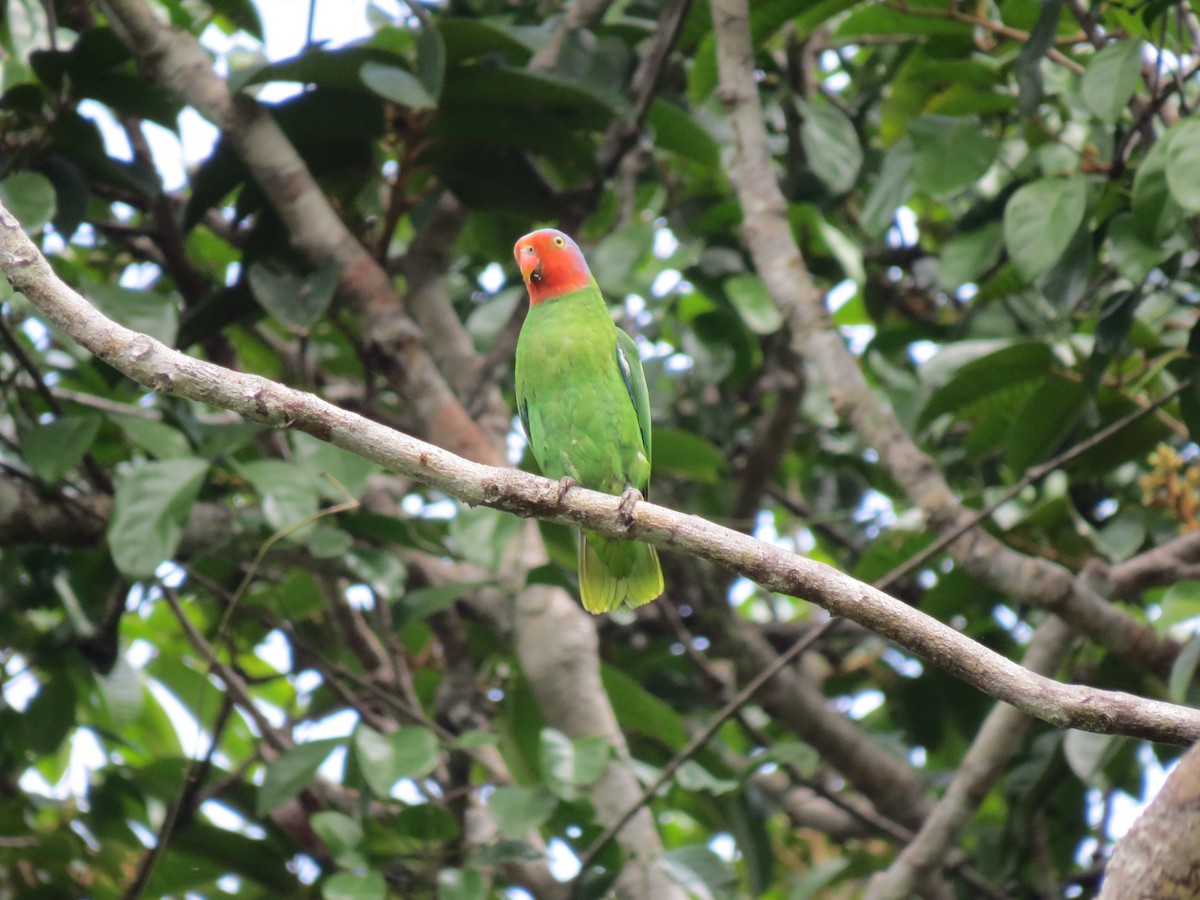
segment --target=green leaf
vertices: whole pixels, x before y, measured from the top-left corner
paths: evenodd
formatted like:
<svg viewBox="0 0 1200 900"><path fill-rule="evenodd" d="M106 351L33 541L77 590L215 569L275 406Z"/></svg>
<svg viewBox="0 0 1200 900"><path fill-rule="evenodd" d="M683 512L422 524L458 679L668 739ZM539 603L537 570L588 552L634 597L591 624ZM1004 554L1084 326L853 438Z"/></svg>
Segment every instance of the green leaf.
<svg viewBox="0 0 1200 900"><path fill-rule="evenodd" d="M546 787L557 796L566 800L571 800L578 796L578 788L592 784L602 775L608 763L610 752L609 742L601 737L584 738L574 741L553 728L542 728L539 746L539 757L542 774Z"/></svg>
<svg viewBox="0 0 1200 900"><path fill-rule="evenodd" d="M208 469L208 461L192 458L137 463L118 475L112 516L107 531L107 541L118 569L128 576L136 579L149 578L163 561L170 559L178 547L188 515L203 483Z"/></svg>
<svg viewBox="0 0 1200 900"><path fill-rule="evenodd" d="M389 735L383 735L363 724L355 730L354 749L356 761L368 785L376 797L387 798L396 782L404 778L420 778L436 768L438 758L438 745L436 736L427 728L420 726L406 726Z"/></svg>
<svg viewBox="0 0 1200 900"><path fill-rule="evenodd" d="M486 900L490 891L490 880L477 870L473 869L443 868L437 874L437 900Z"/></svg>
<svg viewBox="0 0 1200 900"><path fill-rule="evenodd" d="M1079 779L1089 786L1103 790L1109 786L1103 769L1119 737L1069 729L1063 743L1064 754L1070 767Z"/></svg>
<svg viewBox="0 0 1200 900"><path fill-rule="evenodd" d="M133 444L160 460L185 458L193 455L192 449L185 435L179 430L163 422L132 416L117 415L111 418Z"/></svg>
<svg viewBox="0 0 1200 900"><path fill-rule="evenodd" d="M382 873L372 871L364 874L349 872L338 872L324 881L321 886L321 897L325 900L385 900L388 891Z"/></svg>
<svg viewBox="0 0 1200 900"><path fill-rule="evenodd" d="M1041 179L1024 186L1011 197L1005 209L1004 224L1005 241L1010 255L1023 276L1030 280L1050 269L1067 248L1082 222L1086 210L1087 184L1082 177Z"/></svg>
<svg viewBox="0 0 1200 900"><path fill-rule="evenodd" d="M463 509L450 521L449 536L462 558L490 571L495 571L509 547L514 536L521 527L520 520L506 513L485 507L477 507L472 509Z"/></svg>
<svg viewBox="0 0 1200 900"><path fill-rule="evenodd" d="M918 420L918 424L924 426L939 416L948 413L959 415L990 394L1005 392L1024 382L1043 379L1053 362L1053 353L1048 346L1040 342L1029 341L1013 344L968 362L957 369L952 377L930 397Z"/></svg>
<svg viewBox="0 0 1200 900"><path fill-rule="evenodd" d="M690 895L698 900L716 900L727 895L736 885L737 877L733 867L719 857L705 845L683 847L668 851L660 858L660 865L669 877L687 891Z"/></svg>
<svg viewBox="0 0 1200 900"><path fill-rule="evenodd" d="M785 900L812 900L826 895L825 888L834 883L839 876L851 865L852 859L844 856L831 859L813 866L803 874L793 879Z"/></svg>
<svg viewBox="0 0 1200 900"><path fill-rule="evenodd" d="M1171 627L1200 618L1200 580L1185 580L1169 586L1160 604L1161 614L1154 624L1156 629L1165 634Z"/></svg>
<svg viewBox="0 0 1200 900"><path fill-rule="evenodd" d="M1108 123L1115 123L1124 111L1140 80L1142 45L1138 40L1120 40L1109 45L1097 53L1088 64L1081 81L1081 93L1085 103L1097 118Z"/></svg>
<svg viewBox="0 0 1200 900"><path fill-rule="evenodd" d="M344 738L330 738L297 745L286 751L266 768L262 784L257 791L256 808L258 816L265 815L296 795L312 781L321 765L337 747L344 745Z"/></svg>
<svg viewBox="0 0 1200 900"><path fill-rule="evenodd" d="M1080 381L1052 375L1044 381L1026 402L1016 416L1010 428L1006 442L1005 461L1010 471L1020 476L1030 467L1042 461L1061 446L1081 418L1087 407L1088 391Z"/></svg>
<svg viewBox="0 0 1200 900"><path fill-rule="evenodd" d="M689 113L674 104L658 98L652 104L647 117L647 124L653 129L655 146L691 159L708 169L717 169L720 164L720 146L710 133Z"/></svg>
<svg viewBox="0 0 1200 900"><path fill-rule="evenodd" d="M1033 116L1040 104L1044 93L1041 65L1043 59L1053 46L1060 12L1061 0L1042 0L1037 21L1020 49L1014 66L1018 88L1018 109L1023 117Z"/></svg>
<svg viewBox="0 0 1200 900"><path fill-rule="evenodd" d="M522 840L550 818L558 804L558 798L542 784L533 787L515 786L500 787L488 798L487 805L492 818L502 833L511 840Z"/></svg>
<svg viewBox="0 0 1200 900"><path fill-rule="evenodd" d="M1167 150L1166 179L1171 195L1178 204L1190 213L1200 211L1200 121L1189 119L1173 126L1171 139Z"/></svg>
<svg viewBox="0 0 1200 900"><path fill-rule="evenodd" d="M314 273L302 273L286 267L255 261L249 266L248 280L255 299L283 325L301 334L307 333L326 313L336 292L340 276L339 264L330 258Z"/></svg>
<svg viewBox="0 0 1200 900"><path fill-rule="evenodd" d="M0 202L18 221L26 232L33 234L39 231L54 218L56 210L56 197L53 185L46 176L35 172L16 172L0 181Z"/></svg>
<svg viewBox="0 0 1200 900"><path fill-rule="evenodd" d="M630 675L615 666L603 665L601 672L603 686L623 729L641 734L657 741L672 751L678 750L688 740L688 733L679 714L669 705L651 693Z"/></svg>
<svg viewBox="0 0 1200 900"><path fill-rule="evenodd" d="M1134 179L1131 201L1134 224L1142 240L1152 245L1160 244L1167 239L1176 231L1183 216L1183 209L1175 199L1168 185L1168 153L1173 138L1178 132L1173 128L1161 135L1139 166Z"/></svg>
<svg viewBox="0 0 1200 900"><path fill-rule="evenodd" d="M417 38L417 74L428 95L435 100L441 95L446 65L446 51L444 42L440 31L433 27L423 27L419 32Z"/></svg>
<svg viewBox="0 0 1200 900"><path fill-rule="evenodd" d="M814 100L797 100L803 116L802 137L809 167L832 193L845 193L854 187L863 160L862 151L853 123L833 104L818 94Z"/></svg>
<svg viewBox="0 0 1200 900"><path fill-rule="evenodd" d="M1001 222L994 221L972 231L955 235L945 244L939 257L937 278L939 286L948 291L954 291L963 285L974 281L997 263L1004 246L1003 230Z"/></svg>
<svg viewBox="0 0 1200 900"><path fill-rule="evenodd" d="M364 835L363 829L358 822L341 812L330 810L313 813L309 820L310 825L324 844L336 863L346 868L365 867L366 863L360 851Z"/></svg>
<svg viewBox="0 0 1200 900"><path fill-rule="evenodd" d="M655 429L653 434L654 448L653 464L655 473L709 484L717 482L725 470L726 462L724 454L706 438L680 429L664 427Z"/></svg>
<svg viewBox="0 0 1200 900"><path fill-rule="evenodd" d="M144 698L142 679L138 670L134 669L125 656L120 655L112 671L108 675L98 677L97 681L110 719L109 726L116 729L131 724L138 716L143 706Z"/></svg>
<svg viewBox="0 0 1200 900"><path fill-rule="evenodd" d="M389 821L389 827L397 834L428 842L451 840L460 834L459 824L453 813L444 807L433 803L422 803L407 807Z"/></svg>
<svg viewBox="0 0 1200 900"><path fill-rule="evenodd" d="M685 790L691 792L701 791L715 796L727 793L740 787L738 782L730 779L718 778L694 760L686 760L676 772L675 779L679 786Z"/></svg>
<svg viewBox="0 0 1200 900"><path fill-rule="evenodd" d="M303 523L311 525L311 519L318 511L320 496L320 486L306 467L276 459L260 459L235 464L236 469L262 498L263 514L270 526L278 531L291 528ZM304 533L297 529L296 534Z"/></svg>
<svg viewBox="0 0 1200 900"><path fill-rule="evenodd" d="M23 459L38 478L50 484L56 483L82 460L98 433L101 422L99 417L92 415L63 416L50 422L32 426L22 434L21 442Z"/></svg>
<svg viewBox="0 0 1200 900"><path fill-rule="evenodd" d="M867 197L862 213L862 226L867 236L881 237L893 223L897 209L909 199L913 189L914 147L911 138L905 137L892 146L883 158L878 178Z"/></svg>
<svg viewBox="0 0 1200 900"><path fill-rule="evenodd" d="M311 472L316 473L324 498L334 502L346 502L348 498L360 498L365 489L368 478L379 470L379 466L371 461L302 432L292 431L288 435L293 451L293 458Z"/></svg>
<svg viewBox="0 0 1200 900"><path fill-rule="evenodd" d="M726 279L724 286L725 293L747 326L756 333L765 335L774 333L782 326L784 318L772 300L761 278L756 275L744 273Z"/></svg>
<svg viewBox="0 0 1200 900"><path fill-rule="evenodd" d="M1150 243L1143 239L1137 228L1134 215L1123 213L1114 217L1110 223L1107 235L1107 243L1109 256L1118 273L1135 284L1140 283L1150 271L1170 255L1171 249L1161 243Z"/></svg>
<svg viewBox="0 0 1200 900"><path fill-rule="evenodd" d="M1170 673L1168 687L1168 696L1171 701L1178 704L1187 704L1190 688L1195 679L1198 664L1200 664L1200 633L1190 638L1174 662Z"/></svg>
<svg viewBox="0 0 1200 900"><path fill-rule="evenodd" d="M436 106L437 102L418 78L404 68L368 60L359 70L359 75L363 83L373 92L387 100L412 109L428 109Z"/></svg>
<svg viewBox="0 0 1200 900"><path fill-rule="evenodd" d="M973 117L956 118L927 116L909 122L909 133L914 147L913 175L916 186L936 197L945 197L959 193L969 187L988 170L998 155L1001 142L985 133L978 120Z"/></svg>
<svg viewBox="0 0 1200 900"><path fill-rule="evenodd" d="M108 316L124 326L152 337L169 346L174 344L178 329L179 314L177 301L174 297L158 293L152 290L132 290L113 283L85 284L85 293L95 306Z"/></svg>

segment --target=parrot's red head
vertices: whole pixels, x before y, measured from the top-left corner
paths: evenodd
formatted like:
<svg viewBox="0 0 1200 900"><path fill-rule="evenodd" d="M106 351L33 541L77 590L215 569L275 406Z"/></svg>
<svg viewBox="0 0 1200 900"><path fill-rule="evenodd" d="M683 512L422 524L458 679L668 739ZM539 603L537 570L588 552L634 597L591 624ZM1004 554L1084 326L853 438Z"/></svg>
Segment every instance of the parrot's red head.
<svg viewBox="0 0 1200 900"><path fill-rule="evenodd" d="M514 248L514 254L528 290L531 304L536 304L588 286L591 282L591 276L582 252L571 238L557 229L540 229L526 235L518 240Z"/></svg>

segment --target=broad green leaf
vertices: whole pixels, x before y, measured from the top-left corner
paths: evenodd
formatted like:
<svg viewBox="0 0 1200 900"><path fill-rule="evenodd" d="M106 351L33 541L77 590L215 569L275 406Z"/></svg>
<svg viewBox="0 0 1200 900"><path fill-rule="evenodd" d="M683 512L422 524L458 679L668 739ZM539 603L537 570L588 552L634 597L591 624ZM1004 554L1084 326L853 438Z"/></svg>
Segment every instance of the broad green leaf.
<svg viewBox="0 0 1200 900"><path fill-rule="evenodd" d="M1187 704L1191 686L1195 679L1198 664L1200 664L1200 634L1196 634L1189 639L1173 664L1170 674L1168 688L1168 696L1171 701L1178 704Z"/></svg>
<svg viewBox="0 0 1200 900"><path fill-rule="evenodd" d="M1043 0L1036 23L1029 33L1028 39L1022 43L1014 65L1018 90L1018 109L1024 118L1035 114L1041 102L1044 92L1042 73L1042 61L1053 45L1061 8L1061 0Z"/></svg>
<svg viewBox="0 0 1200 900"><path fill-rule="evenodd" d="M1168 155L1171 142L1178 133L1177 129L1169 129L1154 144L1139 166L1134 179L1131 202L1134 222L1136 229L1142 240L1152 245L1159 244L1168 239L1176 230L1183 216L1183 209L1175 199L1168 185Z"/></svg>
<svg viewBox="0 0 1200 900"><path fill-rule="evenodd" d="M106 709L110 717L109 726L118 729L129 724L135 720L142 709L144 698L142 679L140 674L129 662L125 655L120 655L111 673L97 679Z"/></svg>
<svg viewBox="0 0 1200 900"><path fill-rule="evenodd" d="M443 806L433 803L422 803L407 807L389 821L389 827L397 834L428 842L451 840L460 834L459 824L453 813Z"/></svg>
<svg viewBox="0 0 1200 900"><path fill-rule="evenodd" d="M56 197L53 185L47 177L39 173L26 171L10 174L0 182L0 203L18 220L25 231L31 234L38 232L54 218L56 210Z"/></svg>
<svg viewBox="0 0 1200 900"><path fill-rule="evenodd" d="M1142 43L1135 40L1120 40L1109 45L1097 53L1088 64L1081 81L1081 94L1089 109L1101 120L1108 123L1117 122L1137 87L1141 73Z"/></svg>
<svg viewBox="0 0 1200 900"><path fill-rule="evenodd" d="M321 765L337 747L344 745L344 738L330 738L297 745L286 751L266 767L262 784L257 791L256 808L258 815L264 815L298 794L312 781Z"/></svg>
<svg viewBox="0 0 1200 900"><path fill-rule="evenodd" d="M844 856L830 859L813 866L803 874L794 878L785 900L814 900L825 895L824 891L830 885L851 865L852 859Z"/></svg>
<svg viewBox="0 0 1200 900"><path fill-rule="evenodd" d="M1013 421L1006 440L1005 462L1011 472L1019 476L1032 466L1041 462L1059 448L1080 420L1087 407L1089 393L1080 381L1052 375L1044 381L1026 402Z"/></svg>
<svg viewBox="0 0 1200 900"><path fill-rule="evenodd" d="M369 60L359 70L360 79L369 89L385 99L412 109L428 109L436 106L437 102L420 80L410 72L395 65L389 65Z"/></svg>
<svg viewBox="0 0 1200 900"><path fill-rule="evenodd" d="M518 30L506 27L495 20L460 17L439 17L435 23L442 36L448 63L455 64L486 54L502 52L528 53L532 48L527 44Z"/></svg>
<svg viewBox="0 0 1200 900"><path fill-rule="evenodd" d="M486 900L490 891L490 880L476 869L443 868L437 875L437 900Z"/></svg>
<svg viewBox="0 0 1200 900"><path fill-rule="evenodd" d="M705 845L683 847L665 852L658 862L667 875L697 900L717 900L728 895L735 885L737 877L732 865L722 859Z"/></svg>
<svg viewBox="0 0 1200 900"><path fill-rule="evenodd" d="M688 732L679 715L671 706L652 694L635 679L617 667L604 665L601 672L603 686L623 729L639 733L657 741L670 750L678 750L688 740Z"/></svg>
<svg viewBox="0 0 1200 900"><path fill-rule="evenodd" d="M1143 239L1136 226L1135 217L1130 214L1123 213L1114 217L1109 226L1107 237L1107 246L1110 259L1120 274L1135 284L1140 283L1153 268L1165 260L1172 250L1161 243L1150 243Z"/></svg>
<svg viewBox="0 0 1200 900"><path fill-rule="evenodd" d="M192 448L183 432L163 422L140 417L139 416L113 416L113 420L132 443L156 458L162 460L186 458L193 454Z"/></svg>
<svg viewBox="0 0 1200 900"><path fill-rule="evenodd" d="M1040 342L1029 341L1010 345L970 361L958 368L954 375L932 395L920 415L919 424L924 425L943 414L950 413L959 414L989 394L1008 391L1019 383L1043 379L1053 362L1053 353L1048 346Z"/></svg>
<svg viewBox="0 0 1200 900"><path fill-rule="evenodd" d="M654 472L659 475L668 475L704 483L715 483L727 466L725 456L718 448L705 438L691 432L664 427L654 429Z"/></svg>
<svg viewBox="0 0 1200 900"><path fill-rule="evenodd" d="M868 195L862 213L862 228L870 237L881 237L893 223L897 209L909 199L913 188L914 150L912 139L905 137L890 148L884 157L877 180Z"/></svg>
<svg viewBox="0 0 1200 900"><path fill-rule="evenodd" d="M1000 142L986 133L974 117L957 118L928 116L911 121L909 128L914 150L913 177L917 187L937 197L944 197L959 193L969 187L989 169L999 153Z"/></svg>
<svg viewBox="0 0 1200 900"><path fill-rule="evenodd" d="M256 300L283 325L299 333L307 333L324 315L333 299L339 280L339 265L331 259L314 273L302 273L280 266L273 266L263 262L253 262L248 269L248 280Z"/></svg>
<svg viewBox="0 0 1200 900"><path fill-rule="evenodd" d="M498 567L506 551L510 548L513 537L521 527L520 520L508 514L484 506L471 509L461 509L450 522L449 534L455 548L463 559L490 571Z"/></svg>
<svg viewBox="0 0 1200 900"><path fill-rule="evenodd" d="M963 285L974 281L996 263L1004 247L1003 229L1001 222L993 221L977 229L956 235L943 246L938 263L938 283L944 290L955 291Z"/></svg>
<svg viewBox="0 0 1200 900"><path fill-rule="evenodd" d="M526 838L531 831L541 826L553 814L559 799L542 784L533 787L517 786L498 787L486 802L492 818L502 833L510 839L519 840Z"/></svg>
<svg viewBox="0 0 1200 900"><path fill-rule="evenodd" d="M1005 209L1004 226L1005 241L1010 255L1024 277L1031 280L1050 269L1067 248L1083 220L1087 199L1087 184L1082 177L1041 179L1024 186L1011 197Z"/></svg>
<svg viewBox="0 0 1200 900"><path fill-rule="evenodd" d="M707 168L716 169L720 163L720 146L710 133L689 113L672 103L659 99L653 103L647 116L647 123L654 131L654 142L657 147L689 158Z"/></svg>
<svg viewBox="0 0 1200 900"><path fill-rule="evenodd" d="M738 782L730 779L718 778L694 760L686 760L675 773L675 780L682 789L692 792L701 791L715 796L727 793L740 787Z"/></svg>
<svg viewBox="0 0 1200 900"><path fill-rule="evenodd" d="M1173 198L1181 207L1190 212L1200 211L1200 121L1190 119L1179 123L1172 128L1173 134L1167 149L1166 172L1167 184Z"/></svg>
<svg viewBox="0 0 1200 900"><path fill-rule="evenodd" d="M34 425L21 435L22 457L37 477L50 484L56 483L82 460L98 433L101 422L100 417L85 414L58 418L50 422Z"/></svg>
<svg viewBox="0 0 1200 900"><path fill-rule="evenodd" d="M745 273L728 278L724 284L725 293L747 326L756 333L765 335L775 333L782 325L784 320L783 316L774 303L761 279L756 275Z"/></svg>
<svg viewBox="0 0 1200 900"><path fill-rule="evenodd" d="M1111 755L1117 742L1121 740L1118 736L1098 734L1071 729L1067 732L1063 745L1064 754L1071 769L1084 783L1101 790L1106 789L1109 785L1103 770L1106 761Z"/></svg>
<svg viewBox="0 0 1200 900"><path fill-rule="evenodd" d="M324 498L334 502L344 502L351 498L357 499L362 495L368 478L380 468L371 461L302 432L293 431L288 434L293 450L293 458L318 476Z"/></svg>
<svg viewBox="0 0 1200 900"><path fill-rule="evenodd" d="M387 888L383 875L378 872L372 871L364 874L349 872L338 872L321 883L321 900L386 900Z"/></svg>
<svg viewBox="0 0 1200 900"><path fill-rule="evenodd" d="M1185 580L1169 586L1160 604L1161 614L1154 624L1156 629L1164 633L1174 626L1200 618L1200 580Z"/></svg>
<svg viewBox="0 0 1200 900"><path fill-rule="evenodd" d="M179 316L177 299L151 290L134 290L110 283L85 284L85 294L105 314L124 326L152 337L169 346L174 344L178 328Z"/></svg>
<svg viewBox="0 0 1200 900"><path fill-rule="evenodd" d="M360 851L364 835L362 827L358 822L343 813L331 809L314 813L308 821L337 864L347 868L365 867L366 863Z"/></svg>
<svg viewBox="0 0 1200 900"><path fill-rule="evenodd" d="M151 577L162 562L171 558L177 549L189 513L203 483L208 469L207 461L191 458L138 463L118 475L112 516L107 532L107 541L118 569L129 577L139 579Z"/></svg>
<svg viewBox="0 0 1200 900"><path fill-rule="evenodd" d="M1072 310L1082 301L1090 285L1094 264L1092 233L1084 226L1077 230L1066 248L1056 262L1036 280L1036 285L1045 297L1061 310Z"/></svg>
<svg viewBox="0 0 1200 900"><path fill-rule="evenodd" d="M814 100L797 100L803 116L802 137L809 167L832 193L845 193L854 186L862 163L862 150L853 124L838 108L818 94Z"/></svg>
<svg viewBox="0 0 1200 900"><path fill-rule="evenodd" d="M1095 541L1098 548L1109 562L1116 563L1123 562L1133 556L1142 547L1146 537L1146 527L1140 518L1133 515L1118 515L1095 529Z"/></svg>
<svg viewBox="0 0 1200 900"><path fill-rule="evenodd" d="M443 39L439 30L433 27L422 27L417 35L417 75L428 95L435 100L440 96L443 84L446 65L446 51Z"/></svg>
<svg viewBox="0 0 1200 900"><path fill-rule="evenodd" d="M427 728L420 726L405 726L388 735L384 735L363 724L355 730L354 747L357 764L373 793L380 798L388 797L396 782L404 778L419 778L429 773L436 767L438 759L438 746L436 736Z"/></svg>
<svg viewBox="0 0 1200 900"><path fill-rule="evenodd" d="M318 510L320 494L320 486L307 468L301 465L273 459L259 459L235 464L237 470L250 484L261 497L264 516L271 527L279 531L295 527L301 524L311 524L311 520Z"/></svg>
<svg viewBox="0 0 1200 900"><path fill-rule="evenodd" d="M547 788L560 798L570 800L578 796L578 788L593 784L603 773L608 763L610 752L609 743L603 737L583 738L574 741L553 728L544 728L541 732L539 747L539 757L543 779Z"/></svg>

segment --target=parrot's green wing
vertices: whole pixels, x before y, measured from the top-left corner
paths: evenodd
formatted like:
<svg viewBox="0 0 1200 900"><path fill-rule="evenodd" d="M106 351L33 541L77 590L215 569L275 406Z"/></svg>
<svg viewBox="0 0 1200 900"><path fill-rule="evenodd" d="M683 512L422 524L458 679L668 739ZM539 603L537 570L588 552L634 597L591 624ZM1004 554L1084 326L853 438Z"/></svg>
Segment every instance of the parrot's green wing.
<svg viewBox="0 0 1200 900"><path fill-rule="evenodd" d="M648 462L652 462L651 433L651 413L648 387L635 342L624 330L617 328L617 338L616 353L618 366L631 401L636 411L640 433ZM645 485L638 486L644 493Z"/></svg>

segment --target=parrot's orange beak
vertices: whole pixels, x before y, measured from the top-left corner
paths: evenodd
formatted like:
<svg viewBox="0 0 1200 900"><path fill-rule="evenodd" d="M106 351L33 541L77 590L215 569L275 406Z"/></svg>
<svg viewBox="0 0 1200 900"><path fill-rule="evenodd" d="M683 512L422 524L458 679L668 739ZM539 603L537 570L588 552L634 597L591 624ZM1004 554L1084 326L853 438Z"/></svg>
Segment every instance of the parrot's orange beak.
<svg viewBox="0 0 1200 900"><path fill-rule="evenodd" d="M516 252L517 261L524 280L528 284L531 280L535 282L540 279L542 268L542 262L538 253L532 245L527 244L518 246Z"/></svg>

